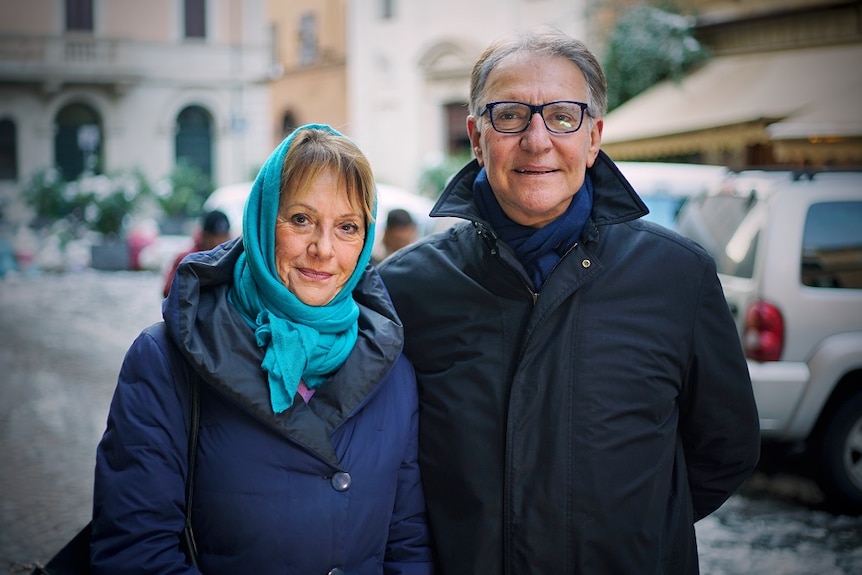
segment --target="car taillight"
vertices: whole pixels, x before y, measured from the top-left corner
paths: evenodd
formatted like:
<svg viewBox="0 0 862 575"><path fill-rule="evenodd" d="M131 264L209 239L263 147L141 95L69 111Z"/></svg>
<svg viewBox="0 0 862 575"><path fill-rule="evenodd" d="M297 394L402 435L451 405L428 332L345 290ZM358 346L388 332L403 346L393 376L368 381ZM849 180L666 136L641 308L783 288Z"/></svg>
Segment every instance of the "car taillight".
<svg viewBox="0 0 862 575"><path fill-rule="evenodd" d="M784 324L782 314L774 304L760 300L756 300L749 305L746 312L744 329L742 341L746 357L756 361L776 361L780 359L784 343Z"/></svg>

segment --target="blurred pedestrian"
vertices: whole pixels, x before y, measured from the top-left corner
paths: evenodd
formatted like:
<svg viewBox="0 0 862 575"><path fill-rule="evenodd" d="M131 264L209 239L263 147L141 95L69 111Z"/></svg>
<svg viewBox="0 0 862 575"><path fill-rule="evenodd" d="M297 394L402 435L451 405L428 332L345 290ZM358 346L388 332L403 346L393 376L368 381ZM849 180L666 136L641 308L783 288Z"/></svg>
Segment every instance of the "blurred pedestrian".
<svg viewBox="0 0 862 575"><path fill-rule="evenodd" d="M400 208L395 208L390 210L387 216L385 229L381 241L382 252L377 256L372 258L375 264L389 255L402 248L414 242L418 237L418 228L416 222L407 210Z"/></svg>
<svg viewBox="0 0 862 575"><path fill-rule="evenodd" d="M163 304L164 320L145 330L127 351L109 413L107 427L97 451L91 557L93 574L151 573L266 574L342 573L432 575L417 456L418 399L413 368L402 354L402 328L375 268L368 265L374 234L375 186L369 162L354 143L326 125L309 125L298 128L276 148L257 176L245 209L242 236L211 251L192 254L180 264L172 290ZM192 519L199 569L192 567L180 547L186 505L188 384L193 372L201 378L200 419Z"/></svg>
<svg viewBox="0 0 862 575"><path fill-rule="evenodd" d="M383 261L379 269L405 327L405 351L416 367L420 391L420 464L440 574L521 575L640 573L693 574L699 572L694 523L719 508L753 471L759 455L759 423L746 363L712 258L691 240L642 219L648 209L600 146L606 103L606 82L599 63L584 44L556 30L536 30L492 42L472 69L467 130L476 158L452 178L430 215L459 216L467 221L420 241Z"/></svg>
<svg viewBox="0 0 862 575"><path fill-rule="evenodd" d="M231 238L229 217L221 210L211 210L202 216L200 229L196 233L193 247L176 256L171 266L167 272L163 289L163 296L167 297L177 268L182 259L191 253L210 250Z"/></svg>

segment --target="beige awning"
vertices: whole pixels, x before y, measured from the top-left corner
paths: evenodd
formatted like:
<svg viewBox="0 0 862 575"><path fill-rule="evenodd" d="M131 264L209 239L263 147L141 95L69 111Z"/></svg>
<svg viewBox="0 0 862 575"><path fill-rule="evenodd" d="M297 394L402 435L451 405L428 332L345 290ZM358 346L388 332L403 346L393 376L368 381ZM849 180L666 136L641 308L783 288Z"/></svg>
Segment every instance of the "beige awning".
<svg viewBox="0 0 862 575"><path fill-rule="evenodd" d="M606 117L602 139L603 147L613 155L680 153L706 147L731 147L769 142L792 141L858 140L862 134L862 44L847 45L716 57L680 81L665 81L618 107Z"/></svg>

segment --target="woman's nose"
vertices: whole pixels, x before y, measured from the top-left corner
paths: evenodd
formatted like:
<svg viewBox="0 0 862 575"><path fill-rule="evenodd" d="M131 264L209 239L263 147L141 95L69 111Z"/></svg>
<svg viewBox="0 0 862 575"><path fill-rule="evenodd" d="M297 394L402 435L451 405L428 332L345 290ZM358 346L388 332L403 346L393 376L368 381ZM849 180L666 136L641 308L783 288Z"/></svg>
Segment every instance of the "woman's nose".
<svg viewBox="0 0 862 575"><path fill-rule="evenodd" d="M321 258L329 258L333 253L333 246L332 235L333 231L319 227L315 232L309 247L313 252L316 255Z"/></svg>

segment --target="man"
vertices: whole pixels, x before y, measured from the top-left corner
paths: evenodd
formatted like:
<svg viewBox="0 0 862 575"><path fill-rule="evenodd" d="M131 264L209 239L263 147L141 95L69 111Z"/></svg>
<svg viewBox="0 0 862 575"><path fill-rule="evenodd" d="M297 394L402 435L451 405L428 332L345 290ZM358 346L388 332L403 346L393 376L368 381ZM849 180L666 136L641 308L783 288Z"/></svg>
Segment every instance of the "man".
<svg viewBox="0 0 862 575"><path fill-rule="evenodd" d="M694 522L716 510L743 482L757 463L760 442L757 412L741 345L711 258L692 241L641 219L647 208L600 146L607 87L599 63L583 44L551 29L504 38L492 44L477 61L472 73L467 130L476 157L451 180L430 214L467 219L444 233L426 238L390 257L379 268L405 327L405 351L415 364L420 390L420 463L440 574L698 574Z"/></svg>
<svg viewBox="0 0 862 575"><path fill-rule="evenodd" d="M396 208L389 211L387 217L386 226L382 240L383 245L386 251L387 256L417 240L417 225L411 215L406 209Z"/></svg>
<svg viewBox="0 0 862 575"><path fill-rule="evenodd" d="M167 297L178 265L186 255L199 251L207 251L230 239L231 239L229 219L225 213L219 210L213 210L203 214L201 221L201 228L197 234L193 247L177 255L166 275L163 290L163 296Z"/></svg>
<svg viewBox="0 0 862 575"><path fill-rule="evenodd" d="M378 263L389 255L402 248L416 241L418 234L417 224L411 215L407 210L400 208L395 208L390 210L387 216L385 229L381 241L381 253L372 258L374 263Z"/></svg>

